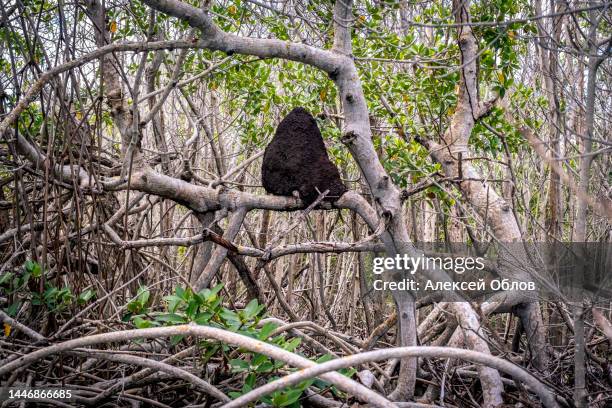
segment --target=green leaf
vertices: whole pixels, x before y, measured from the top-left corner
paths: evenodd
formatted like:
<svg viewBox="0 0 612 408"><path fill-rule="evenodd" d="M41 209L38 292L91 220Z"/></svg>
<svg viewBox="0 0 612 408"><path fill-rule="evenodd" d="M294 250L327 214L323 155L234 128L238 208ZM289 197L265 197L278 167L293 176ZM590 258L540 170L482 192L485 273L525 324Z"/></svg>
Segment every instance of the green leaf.
<svg viewBox="0 0 612 408"><path fill-rule="evenodd" d="M251 373L246 377L245 382L245 386L247 386L251 389L253 389L255 387L256 381L256 375L253 373Z"/></svg>
<svg viewBox="0 0 612 408"><path fill-rule="evenodd" d="M295 338L294 338L283 346L284 349L288 351L293 351L299 346L301 342L301 338L297 337Z"/></svg>
<svg viewBox="0 0 612 408"><path fill-rule="evenodd" d="M275 367L275 366L271 361L267 361L265 362L264 362L258 366L257 367L255 371L259 373L262 373L272 371Z"/></svg>
<svg viewBox="0 0 612 408"><path fill-rule="evenodd" d="M150 296L150 292L147 287L143 286L140 286L138 290L137 297L138 300L142 306L146 306Z"/></svg>
<svg viewBox="0 0 612 408"><path fill-rule="evenodd" d="M11 278L15 275L13 273L9 272L0 275L0 285L4 285L5 283L10 282Z"/></svg>
<svg viewBox="0 0 612 408"><path fill-rule="evenodd" d="M38 278L42 275L42 268L40 264L36 262L31 260L27 260L24 265L25 268L27 272L31 274L33 277Z"/></svg>
<svg viewBox="0 0 612 408"><path fill-rule="evenodd" d="M176 297L178 297L180 299L187 300L186 295L186 291L180 286L175 289Z"/></svg>
<svg viewBox="0 0 612 408"><path fill-rule="evenodd" d="M23 265L23 266L28 273L32 273L32 269L34 269L34 266L35 262L30 259L28 259Z"/></svg>
<svg viewBox="0 0 612 408"><path fill-rule="evenodd" d="M240 318L239 318L238 314L228 309L224 309L221 313L221 317L226 320L232 322L240 322Z"/></svg>
<svg viewBox="0 0 612 408"><path fill-rule="evenodd" d="M328 353L316 359L316 362L320 364L334 359L334 356Z"/></svg>
<svg viewBox="0 0 612 408"><path fill-rule="evenodd" d="M95 290L90 288L86 290L79 295L77 299L77 303L80 305L84 305L85 304L95 296L96 294Z"/></svg>
<svg viewBox="0 0 612 408"><path fill-rule="evenodd" d="M151 321L143 319L139 316L135 316L133 319L133 322L134 324L138 329L149 328L153 326L153 324Z"/></svg>
<svg viewBox="0 0 612 408"><path fill-rule="evenodd" d="M135 301L133 301L127 304L127 310L132 313L138 313L140 312L142 308L139 302Z"/></svg>
<svg viewBox="0 0 612 408"><path fill-rule="evenodd" d="M174 313L179 305L179 304L183 302L182 298L176 295L168 295L163 298L168 304L168 310L172 313Z"/></svg>
<svg viewBox="0 0 612 408"><path fill-rule="evenodd" d="M251 365L256 366L257 366L269 360L269 359L266 355L262 354L255 354L255 355L251 361Z"/></svg>
<svg viewBox="0 0 612 408"><path fill-rule="evenodd" d="M182 335L176 335L171 337L171 346L173 346L173 347L177 345L183 340L184 336Z"/></svg>
<svg viewBox="0 0 612 408"><path fill-rule="evenodd" d="M232 367L232 371L235 372L239 372L246 371L250 369L250 364L247 362L243 360L237 359L233 359L229 361L229 363Z"/></svg>
<svg viewBox="0 0 612 408"><path fill-rule="evenodd" d="M286 394L284 393L275 393L272 399L272 404L276 407L280 407L284 406L288 399Z"/></svg>
<svg viewBox="0 0 612 408"><path fill-rule="evenodd" d="M230 391L228 394L231 399L235 399L243 395L245 393L236 391Z"/></svg>
<svg viewBox="0 0 612 408"><path fill-rule="evenodd" d="M191 299L189 303L185 311L185 312L188 316L193 317L196 313L197 312L199 307L199 303L194 299Z"/></svg>
<svg viewBox="0 0 612 408"><path fill-rule="evenodd" d="M14 317L15 317L20 308L22 304L20 301L17 301L10 305L5 311L9 316Z"/></svg>
<svg viewBox="0 0 612 408"><path fill-rule="evenodd" d="M255 316L258 312L259 306L257 299L252 299L247 305L244 310L245 314L247 318L251 318Z"/></svg>
<svg viewBox="0 0 612 408"><path fill-rule="evenodd" d="M213 314L209 312L203 312L198 314L197 314L195 318L193 320L194 322L200 325L204 325L208 324L213 316Z"/></svg>
<svg viewBox="0 0 612 408"><path fill-rule="evenodd" d="M260 330L258 337L258 339L262 340L266 340L270 335L278 326L279 325L273 322L268 322L264 324Z"/></svg>
<svg viewBox="0 0 612 408"><path fill-rule="evenodd" d="M298 401L304 390L300 389L293 389L288 391L285 394L285 398L286 400L279 406L288 406Z"/></svg>
<svg viewBox="0 0 612 408"><path fill-rule="evenodd" d="M169 314L164 314L156 316L155 320L160 322L175 323L186 323L187 321L184 317L174 313L167 313Z"/></svg>
<svg viewBox="0 0 612 408"><path fill-rule="evenodd" d="M215 295L219 293L223 287L224 285L223 283L219 283L219 284L215 286L215 287L211 289L211 293Z"/></svg>
<svg viewBox="0 0 612 408"><path fill-rule="evenodd" d="M56 297L59 291L60 290L56 287L52 286L46 289L43 294L45 301L50 301Z"/></svg>

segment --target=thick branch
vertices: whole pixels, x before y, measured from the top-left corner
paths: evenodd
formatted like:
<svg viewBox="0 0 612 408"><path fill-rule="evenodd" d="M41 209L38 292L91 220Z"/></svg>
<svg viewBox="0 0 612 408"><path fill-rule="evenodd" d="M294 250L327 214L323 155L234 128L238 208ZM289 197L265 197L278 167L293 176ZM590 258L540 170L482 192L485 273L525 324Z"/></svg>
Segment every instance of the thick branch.
<svg viewBox="0 0 612 408"><path fill-rule="evenodd" d="M193 374L182 369L163 362L153 360L137 356L129 355L115 354L85 350L86 351L78 351L78 354L89 358L100 359L126 364L136 365L167 373L177 378L180 378L194 385L199 389L209 395L221 401L226 402L231 401L228 397L212 385Z"/></svg>
<svg viewBox="0 0 612 408"><path fill-rule="evenodd" d="M178 335L187 336L196 336L205 338L214 339L262 354L296 367L305 368L316 366L317 364L305 358L275 346L240 334L212 327L194 325L190 324L158 328L130 330L107 333L83 337L46 347L30 353L0 367L0 376L26 366L51 355L73 350L80 347L146 338L158 338ZM376 407L386 408L395 406L385 398L356 382L336 372L321 375L321 378L335 385L340 389L359 398L364 402Z"/></svg>
<svg viewBox="0 0 612 408"><path fill-rule="evenodd" d="M414 347L390 348L361 353L336 359L290 374L271 382L245 394L225 405L224 408L238 408L280 389L297 384L305 380L319 376L324 373L371 362L385 360L393 358L416 357L443 358L456 358L491 367L505 372L528 385L540 398L546 407L557 407L555 396L550 390L535 377L520 367L506 360L488 354L457 348L420 346Z"/></svg>
<svg viewBox="0 0 612 408"><path fill-rule="evenodd" d="M209 15L204 11L181 1L171 0L144 0L144 3L157 10L187 22L193 27L200 29L202 34L202 41L208 49L226 52L230 55L234 53L257 56L263 58L281 58L305 63L316 67L328 73L332 73L337 71L343 57L330 51L323 50L303 44L273 39L263 39L244 37L224 32L216 26Z"/></svg>

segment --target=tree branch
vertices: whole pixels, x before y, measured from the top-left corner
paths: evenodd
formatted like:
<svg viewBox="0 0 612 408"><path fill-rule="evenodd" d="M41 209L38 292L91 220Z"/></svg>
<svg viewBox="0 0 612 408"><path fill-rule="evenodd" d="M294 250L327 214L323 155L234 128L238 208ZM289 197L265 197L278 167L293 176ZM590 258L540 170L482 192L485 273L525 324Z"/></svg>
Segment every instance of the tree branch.
<svg viewBox="0 0 612 408"><path fill-rule="evenodd" d="M311 378L317 377L324 373L371 362L385 360L393 358L418 357L425 358L456 358L491 367L505 372L528 385L540 398L545 406L550 408L558 407L554 394L542 383L535 377L520 367L506 360L488 354L457 348L420 346L416 347L410 347L390 348L366 352L336 359L287 375L253 390L233 400L223 408L236 408L241 407L264 396L289 386L294 385Z"/></svg>
<svg viewBox="0 0 612 408"><path fill-rule="evenodd" d="M273 39L265 39L244 37L224 32L216 26L209 15L204 11L181 1L173 0L144 0L145 4L157 10L187 22L193 27L200 29L202 33L201 41L208 49L226 52L229 55L236 53L240 54L257 56L263 58L281 58L305 63L316 67L330 74L337 71L344 58L342 55L303 44Z"/></svg>
<svg viewBox="0 0 612 408"><path fill-rule="evenodd" d="M25 355L0 367L0 377L20 368L22 369L35 362L51 355L69 351L82 347L137 339L166 337L175 335L192 336L214 339L265 355L274 359L299 368L306 368L316 366L317 364L303 357L267 343L236 333L212 327L190 324L158 328L127 330L82 337L46 347ZM375 407L386 408L395 406L385 398L360 384L336 372L331 372L321 375L321 378L335 385L340 389Z"/></svg>

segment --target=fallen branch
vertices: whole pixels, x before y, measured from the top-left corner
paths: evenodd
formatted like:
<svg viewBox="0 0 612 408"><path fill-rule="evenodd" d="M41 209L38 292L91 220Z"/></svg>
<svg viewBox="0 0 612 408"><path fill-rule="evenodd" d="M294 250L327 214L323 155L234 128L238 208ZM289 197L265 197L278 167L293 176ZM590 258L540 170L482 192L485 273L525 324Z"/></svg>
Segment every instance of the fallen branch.
<svg viewBox="0 0 612 408"><path fill-rule="evenodd" d="M217 399L225 402L231 400L215 387L195 375L184 370L166 363L153 360L137 356L130 355L114 354L102 352L92 352L88 350L79 350L72 353L90 358L98 359L145 367L158 371L164 372L173 376L173 377L180 378L194 385L207 394Z"/></svg>
<svg viewBox="0 0 612 408"><path fill-rule="evenodd" d="M48 356L73 350L77 348L94 345L145 338L157 338L177 335L202 337L219 340L224 343L233 345L262 354L290 365L301 368L307 368L317 366L317 364L305 358L272 345L240 334L212 327L191 324L166 327L145 329L127 330L82 337L46 347L25 355L5 365L0 368L0 376L25 368L31 364ZM320 376L321 378L335 385L340 389L375 407L387 408L396 406L382 396L360 384L338 373L329 372Z"/></svg>
<svg viewBox="0 0 612 408"><path fill-rule="evenodd" d="M538 396L546 407L558 407L554 394L542 383L535 377L520 367L501 358L470 350L456 348L440 347L416 346L418 347L405 347L384 349L361 353L333 360L292 373L253 390L224 405L223 408L237 408L245 406L249 403L271 393L332 371L367 363L395 358L415 357L442 358L457 358L488 366L505 372L528 385Z"/></svg>

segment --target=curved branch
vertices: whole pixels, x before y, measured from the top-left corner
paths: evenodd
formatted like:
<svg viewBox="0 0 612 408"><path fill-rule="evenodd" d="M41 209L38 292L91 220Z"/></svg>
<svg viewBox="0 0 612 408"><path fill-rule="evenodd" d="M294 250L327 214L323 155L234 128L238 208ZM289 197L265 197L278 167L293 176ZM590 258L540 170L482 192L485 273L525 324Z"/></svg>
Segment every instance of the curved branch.
<svg viewBox="0 0 612 408"><path fill-rule="evenodd" d="M210 16L203 10L181 1L169 0L143 0L145 4L157 10L187 22L193 27L200 29L202 33L202 41L206 47L212 50L222 51L230 55L234 53L257 56L263 58L281 58L305 63L316 67L330 74L337 72L345 56L330 51L324 50L304 44L274 39L252 38L240 36L224 32L217 27Z"/></svg>
<svg viewBox="0 0 612 408"><path fill-rule="evenodd" d="M54 354L70 351L76 348L100 344L132 340L142 338L155 338L179 335L185 336L189 335L214 339L259 353L299 368L308 368L318 365L305 358L272 345L243 335L212 327L190 324L186 325L144 329L127 330L82 337L46 347L25 355L5 365L0 368L0 376L29 365L36 361ZM362 385L336 372L332 372L321 375L321 378L335 385L341 390L357 397L363 401L376 407L386 408L396 406L385 398Z"/></svg>
<svg viewBox="0 0 612 408"><path fill-rule="evenodd" d="M415 347L405 347L384 349L361 353L336 359L305 369L292 373L253 390L224 405L223 408L238 408L280 389L297 384L305 380L319 376L324 373L371 362L385 360L393 358L418 357L439 358L456 358L498 369L509 374L528 385L540 398L546 407L558 407L554 394L542 383L535 377L520 367L503 359L483 353L457 348L421 346Z"/></svg>
<svg viewBox="0 0 612 408"><path fill-rule="evenodd" d="M125 364L136 365L167 373L177 378L180 378L194 385L207 394L221 401L226 402L231 400L224 394L215 387L191 373L182 369L163 362L151 360L146 358L130 355L114 354L102 352L93 352L86 350L84 351L76 351L72 353L96 359L101 359Z"/></svg>

